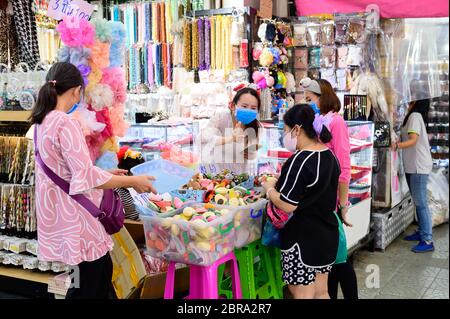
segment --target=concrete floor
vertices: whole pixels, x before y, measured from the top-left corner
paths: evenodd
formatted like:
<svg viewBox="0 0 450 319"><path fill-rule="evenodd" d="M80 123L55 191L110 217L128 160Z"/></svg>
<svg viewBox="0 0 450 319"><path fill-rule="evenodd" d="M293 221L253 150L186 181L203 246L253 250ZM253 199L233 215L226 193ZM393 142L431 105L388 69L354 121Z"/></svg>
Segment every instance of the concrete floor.
<svg viewBox="0 0 450 319"><path fill-rule="evenodd" d="M415 230L415 226L411 226L406 233L400 236L383 252L376 252L372 253L363 249L354 254L354 267L357 274L360 297L362 299L449 299L449 225L446 223L433 229L434 242L435 248L434 252L418 254L410 251L411 247L416 243L401 240L405 235L411 233ZM375 282L372 275L374 267L370 265L379 265L379 288L368 288L366 282L370 285Z"/></svg>

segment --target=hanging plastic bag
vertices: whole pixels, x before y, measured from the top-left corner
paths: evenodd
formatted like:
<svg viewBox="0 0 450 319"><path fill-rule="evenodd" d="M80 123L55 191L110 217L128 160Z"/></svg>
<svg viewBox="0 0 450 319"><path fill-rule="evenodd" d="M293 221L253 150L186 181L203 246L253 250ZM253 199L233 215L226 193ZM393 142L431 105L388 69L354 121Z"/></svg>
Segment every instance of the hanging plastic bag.
<svg viewBox="0 0 450 319"><path fill-rule="evenodd" d="M280 239L279 230L275 228L271 222L267 219L264 225L264 226L261 240L263 245L268 246L279 247L281 246L280 241Z"/></svg>

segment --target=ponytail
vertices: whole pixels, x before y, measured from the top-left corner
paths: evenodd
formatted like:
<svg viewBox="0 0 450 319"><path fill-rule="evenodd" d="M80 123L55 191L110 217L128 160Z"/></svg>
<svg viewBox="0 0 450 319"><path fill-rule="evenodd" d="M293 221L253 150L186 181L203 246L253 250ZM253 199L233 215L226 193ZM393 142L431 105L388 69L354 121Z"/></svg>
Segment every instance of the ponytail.
<svg viewBox="0 0 450 319"><path fill-rule="evenodd" d="M331 141L332 137L331 133L328 128L324 125L320 133L320 139L323 143L327 143Z"/></svg>
<svg viewBox="0 0 450 319"><path fill-rule="evenodd" d="M32 124L41 124L44 119L46 115L56 108L57 102L57 92L54 84L50 82L46 82L39 91L37 100L31 114L31 120Z"/></svg>

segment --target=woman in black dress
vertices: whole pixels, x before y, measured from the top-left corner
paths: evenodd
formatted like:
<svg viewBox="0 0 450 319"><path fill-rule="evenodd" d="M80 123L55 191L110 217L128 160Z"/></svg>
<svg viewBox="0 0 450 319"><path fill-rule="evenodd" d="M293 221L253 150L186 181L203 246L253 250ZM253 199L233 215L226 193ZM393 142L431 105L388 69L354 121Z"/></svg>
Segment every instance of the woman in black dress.
<svg viewBox="0 0 450 319"><path fill-rule="evenodd" d="M284 117L285 129L284 146L294 153L283 166L279 180L269 179L264 185L268 198L279 209L292 215L280 232L283 273L283 281L289 285L290 291L295 299L329 299L327 285L328 275L336 259L339 235L337 214L335 214L337 189L340 170L338 161L330 150L318 140L326 143L331 139L331 135L325 125L315 122L314 112L309 105L296 105L287 112Z"/></svg>

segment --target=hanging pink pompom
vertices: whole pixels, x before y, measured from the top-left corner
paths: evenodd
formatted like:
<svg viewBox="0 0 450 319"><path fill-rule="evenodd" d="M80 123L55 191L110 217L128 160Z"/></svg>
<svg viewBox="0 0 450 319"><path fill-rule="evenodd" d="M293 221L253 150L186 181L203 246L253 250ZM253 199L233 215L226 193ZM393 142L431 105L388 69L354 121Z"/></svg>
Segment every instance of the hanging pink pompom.
<svg viewBox="0 0 450 319"><path fill-rule="evenodd" d="M121 137L125 136L126 132L129 127L129 125L125 122L124 117L124 113L125 109L123 104L120 104L115 107L110 109L110 119L113 130L114 135L117 136Z"/></svg>
<svg viewBox="0 0 450 319"><path fill-rule="evenodd" d="M94 44L90 45L89 47L91 50L91 56L89 60L89 65L90 63L91 68L95 68L104 69L108 67L110 62L109 59L110 43L105 42L101 42L97 40L96 40Z"/></svg>
<svg viewBox="0 0 450 319"><path fill-rule="evenodd" d="M121 104L126 101L127 93L127 85L125 81L125 74L123 69L119 67L112 68L107 68L103 70L103 74L101 82L102 83L110 86L114 96L114 100L115 104Z"/></svg>
<svg viewBox="0 0 450 319"><path fill-rule="evenodd" d="M71 18L66 18L57 25L56 29L60 34L62 42L66 45L71 47L80 46L88 46L94 44L95 36L95 29L92 23L84 19L78 19L74 17L69 17Z"/></svg>

